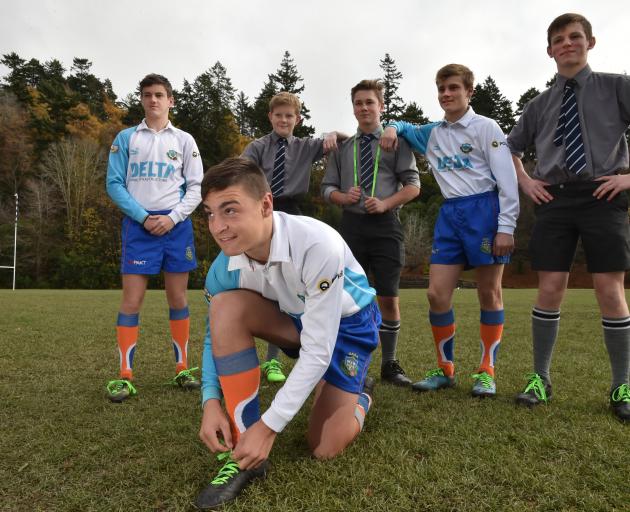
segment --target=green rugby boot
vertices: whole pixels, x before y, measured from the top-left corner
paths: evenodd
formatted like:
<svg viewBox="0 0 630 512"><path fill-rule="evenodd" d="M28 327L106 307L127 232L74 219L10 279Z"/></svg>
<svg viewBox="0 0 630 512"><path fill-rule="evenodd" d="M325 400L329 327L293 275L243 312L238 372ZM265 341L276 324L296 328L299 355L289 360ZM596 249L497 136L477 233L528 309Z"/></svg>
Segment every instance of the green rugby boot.
<svg viewBox="0 0 630 512"><path fill-rule="evenodd" d="M261 364L261 371L265 376L268 382L277 383L284 382L286 378L282 371L282 363L276 359L272 359Z"/></svg>
<svg viewBox="0 0 630 512"><path fill-rule="evenodd" d="M111 401L116 403L120 403L127 399L128 397L136 395L137 391L133 385L129 380L122 379L118 379L109 381L106 387L107 389L107 396Z"/></svg>

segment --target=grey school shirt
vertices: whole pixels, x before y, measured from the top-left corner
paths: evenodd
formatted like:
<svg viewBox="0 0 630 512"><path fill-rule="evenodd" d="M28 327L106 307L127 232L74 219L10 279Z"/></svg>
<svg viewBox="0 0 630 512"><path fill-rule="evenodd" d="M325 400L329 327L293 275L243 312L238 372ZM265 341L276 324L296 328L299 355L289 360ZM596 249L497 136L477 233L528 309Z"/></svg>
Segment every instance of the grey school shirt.
<svg viewBox="0 0 630 512"><path fill-rule="evenodd" d="M599 177L613 174L629 167L628 147L624 134L630 123L630 77L624 75L593 72L588 65L573 78L578 82L574 90L576 95L587 166L578 176L572 173L566 168L564 144L558 147L553 144L565 85L568 79L558 74L555 84L527 103L517 124L512 130L507 140L511 152L521 158L525 150L534 143L536 149L537 161L532 177L555 184L573 181L589 181Z"/></svg>
<svg viewBox="0 0 630 512"><path fill-rule="evenodd" d="M409 146L405 140L400 137L398 149L394 153L381 150L374 194L378 199L385 199L393 195L406 185L412 185L420 188L420 180L415 158ZM330 202L330 196L333 191L346 192L355 185L354 156L354 146L356 138L357 166L357 177L360 182L360 139L363 132L357 131L356 135L347 139L338 145L338 149L328 155L328 162L325 174L321 184L321 190L325 200ZM352 205L343 205L344 210L355 213L366 214L365 201L366 196L362 195L360 202ZM378 144L383 129L379 126L372 134L374 135L371 144L373 158L376 159Z"/></svg>
<svg viewBox="0 0 630 512"><path fill-rule="evenodd" d="M290 197L308 193L312 164L323 157L323 139L319 138L298 137L290 136L287 140L287 145L285 151L285 178L283 192L280 197ZM278 146L279 135L274 132L253 141L246 147L241 156L252 160L262 168L269 184L271 184L273 174L275 157Z"/></svg>

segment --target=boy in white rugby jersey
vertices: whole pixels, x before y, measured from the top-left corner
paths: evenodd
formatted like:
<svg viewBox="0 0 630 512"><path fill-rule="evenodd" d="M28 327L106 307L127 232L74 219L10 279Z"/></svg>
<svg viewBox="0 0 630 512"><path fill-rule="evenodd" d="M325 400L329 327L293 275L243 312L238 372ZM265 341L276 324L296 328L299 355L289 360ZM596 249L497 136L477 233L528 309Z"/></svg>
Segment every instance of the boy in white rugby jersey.
<svg viewBox="0 0 630 512"><path fill-rule="evenodd" d="M111 381L107 385L108 397L115 402L121 402L137 392L132 382L132 369L139 328L139 313L145 294L149 275L163 272L169 311L170 328L176 363L174 383L186 389L198 389L201 385L188 368L187 355L190 322L186 294L189 272L196 268L195 250L192 224L189 216L200 202L200 185L203 175L203 166L196 143L191 135L174 127L169 120L169 110L174 104L171 84L164 76L150 73L140 83L141 102L146 115L140 125L123 130L116 137L111 148L106 182L108 194L125 215L123 220L121 265L123 296L117 321L117 338L120 355L119 378Z"/></svg>
<svg viewBox="0 0 630 512"><path fill-rule="evenodd" d="M428 297L430 308L429 317L438 359L438 368L427 373L425 378L411 386L416 391L432 391L453 386L455 382L454 349L455 320L452 305L453 292L462 271L468 268L476 268L480 314L481 362L473 378L472 395L479 397L495 396L496 392L494 367L504 325L501 281L504 264L509 262L514 245L513 235L519 210L518 188L514 166L502 131L495 121L475 113L469 105L475 80L472 71L463 65L451 64L440 69L436 76L439 102L445 113L444 121L420 126L395 121L386 127L380 143L388 151L395 146L398 136L403 137L414 149L427 156L445 200L435 225L430 270Z"/></svg>

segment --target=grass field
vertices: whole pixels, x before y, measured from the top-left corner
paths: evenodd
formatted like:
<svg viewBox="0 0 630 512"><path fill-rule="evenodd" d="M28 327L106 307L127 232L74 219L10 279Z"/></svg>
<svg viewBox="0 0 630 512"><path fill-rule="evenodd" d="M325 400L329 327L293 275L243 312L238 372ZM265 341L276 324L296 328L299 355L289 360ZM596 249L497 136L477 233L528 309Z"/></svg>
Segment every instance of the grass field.
<svg viewBox="0 0 630 512"><path fill-rule="evenodd" d="M361 436L340 458L325 463L309 458L304 437L307 413L303 410L277 439L271 458L273 466L267 479L253 486L225 511L530 511L589 511L630 510L630 426L622 425L608 413L609 366L602 339L600 321L592 291L570 290L564 306L553 368L554 404L534 410L516 408L512 401L531 365L529 314L535 290L509 290L505 292L506 326L498 361L498 398L484 401L470 399L470 377L479 360L478 309L474 290L456 291L458 387L435 394L424 395L377 384L374 403ZM120 297L117 291L0 291L0 387L1 395L0 418L0 511L185 511L220 465L196 438L201 414L198 396L173 389L164 384L172 377L174 362L168 335L167 308L163 292L149 292L141 317L141 336L136 354L135 378L139 396L120 405L108 403L103 392L106 381L116 375L117 361L113 327ZM398 355L413 379L434 365L434 351L426 315L427 305L423 290L402 290L403 325ZM191 292L192 333L190 353L193 364L200 364L204 302L200 292ZM261 393L265 408L274 394L274 387L264 384ZM378 354L370 373L378 376Z"/></svg>

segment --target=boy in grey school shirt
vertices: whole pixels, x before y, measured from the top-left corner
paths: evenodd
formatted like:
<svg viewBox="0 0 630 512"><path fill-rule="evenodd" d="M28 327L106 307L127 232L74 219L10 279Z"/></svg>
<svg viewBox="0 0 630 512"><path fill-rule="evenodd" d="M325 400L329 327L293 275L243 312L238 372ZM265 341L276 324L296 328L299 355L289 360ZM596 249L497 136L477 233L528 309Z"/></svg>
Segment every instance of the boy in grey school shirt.
<svg viewBox="0 0 630 512"><path fill-rule="evenodd" d="M293 93L281 92L270 99L268 116L273 128L272 132L251 142L242 153L241 157L249 158L262 168L272 191L274 210L297 215L302 215L299 205L300 200L308 191L312 164L321 159L326 152L337 147L337 135L341 139L346 137L336 132L328 133L325 138L297 137L293 136L293 131L300 121L301 102ZM284 382L286 378L282 371L282 364L279 358L279 348L271 343L268 346L266 360L260 367L269 382Z"/></svg>
<svg viewBox="0 0 630 512"><path fill-rule="evenodd" d="M625 271L630 268L630 234L626 190L630 189L630 175L619 173L628 169L628 147L625 136L630 120L630 76L592 72L587 63L588 52L596 45L590 22L580 14L568 13L556 18L548 28L548 55L555 60L558 72L554 85L529 102L508 138L521 190L536 203L536 221L530 241L531 267L539 273L539 291L532 315L534 370L523 392L516 396L517 402L531 407L549 401L552 394L549 370L560 319L560 306L565 292L578 238L581 238L601 313L604 338L612 369L610 403L613 414L622 421L630 422L630 317L624 290ZM524 170L521 159L525 150L532 144L536 146L537 164L531 178Z"/></svg>
<svg viewBox="0 0 630 512"><path fill-rule="evenodd" d="M396 348L400 325L400 313L398 293L400 274L404 260L403 232L398 216L399 208L420 194L420 180L414 156L406 141L401 141L397 152L381 152L378 143L382 130L380 117L384 107L382 82L375 80L363 80L352 89L351 96L355 116L359 124L356 135L340 143L340 149L329 155L327 168L321 186L325 200L343 207L343 213L340 231L354 255L367 274L372 273L382 318L379 334L382 351L381 379L394 385L409 386L411 382L396 359Z"/></svg>

